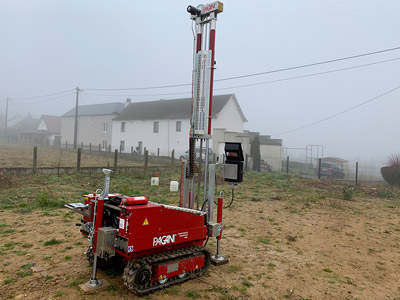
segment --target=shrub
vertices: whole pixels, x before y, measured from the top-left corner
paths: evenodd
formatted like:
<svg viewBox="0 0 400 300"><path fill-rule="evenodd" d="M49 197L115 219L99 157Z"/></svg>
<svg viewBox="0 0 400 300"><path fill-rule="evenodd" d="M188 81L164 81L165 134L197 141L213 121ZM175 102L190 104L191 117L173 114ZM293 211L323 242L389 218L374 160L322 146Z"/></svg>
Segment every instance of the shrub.
<svg viewBox="0 0 400 300"><path fill-rule="evenodd" d="M47 189L43 188L40 193L37 194L35 200L37 207L42 208L52 208L63 207L65 203L63 200L56 199L51 195Z"/></svg>
<svg viewBox="0 0 400 300"><path fill-rule="evenodd" d="M400 166L400 155L399 153L395 153L390 155L389 156L387 160L387 166Z"/></svg>
<svg viewBox="0 0 400 300"><path fill-rule="evenodd" d="M390 154L387 160L387 166L381 168L381 174L383 178L387 183L391 185L400 186L400 155L399 153Z"/></svg>
<svg viewBox="0 0 400 300"><path fill-rule="evenodd" d="M343 187L342 192L344 201L345 200L353 200L353 197L355 193L355 189L352 187Z"/></svg>
<svg viewBox="0 0 400 300"><path fill-rule="evenodd" d="M391 185L400 186L400 166L396 165L391 165L393 166L386 166L381 168L381 172L382 176L385 181L386 182Z"/></svg>

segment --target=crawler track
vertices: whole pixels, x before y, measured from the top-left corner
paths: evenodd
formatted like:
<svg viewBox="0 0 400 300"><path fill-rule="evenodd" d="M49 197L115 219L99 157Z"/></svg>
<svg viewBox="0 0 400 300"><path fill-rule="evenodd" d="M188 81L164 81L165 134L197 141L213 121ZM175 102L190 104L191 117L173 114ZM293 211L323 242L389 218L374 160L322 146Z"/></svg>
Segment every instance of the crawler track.
<svg viewBox="0 0 400 300"><path fill-rule="evenodd" d="M204 247L198 246L191 246L189 247L183 248L157 254L140 257L129 262L124 270L123 279L125 286L134 293L139 296L165 288L175 284L181 283L189 279L204 275L210 266L210 253ZM204 255L204 267L200 269L194 270L185 274L169 278L166 282L152 281L151 266L154 264L175 262L184 259L195 257L202 254Z"/></svg>

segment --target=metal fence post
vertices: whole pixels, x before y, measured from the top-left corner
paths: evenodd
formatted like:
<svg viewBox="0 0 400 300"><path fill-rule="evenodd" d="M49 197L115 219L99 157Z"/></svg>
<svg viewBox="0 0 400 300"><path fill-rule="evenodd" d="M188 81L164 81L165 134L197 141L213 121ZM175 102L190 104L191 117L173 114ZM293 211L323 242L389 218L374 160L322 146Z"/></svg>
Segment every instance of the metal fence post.
<svg viewBox="0 0 400 300"><path fill-rule="evenodd" d="M33 173L36 174L37 164L37 146L34 146L33 157Z"/></svg>
<svg viewBox="0 0 400 300"><path fill-rule="evenodd" d="M133 157L133 146L131 146L131 160Z"/></svg>
<svg viewBox="0 0 400 300"><path fill-rule="evenodd" d="M77 157L77 172L80 172L81 160L81 155L82 149L80 148L78 148Z"/></svg>
<svg viewBox="0 0 400 300"><path fill-rule="evenodd" d="M320 158L319 157L318 164L318 179L322 178L321 177L321 163L322 159Z"/></svg>
<svg viewBox="0 0 400 300"><path fill-rule="evenodd" d="M159 165L160 152L160 148L157 148L157 162Z"/></svg>
<svg viewBox="0 0 400 300"><path fill-rule="evenodd" d="M246 152L245 159L245 171L248 171L248 155ZM222 163L224 163L223 161Z"/></svg>
<svg viewBox="0 0 400 300"><path fill-rule="evenodd" d="M109 150L108 148L109 152L108 150L110 156L111 154L111 144L109 144Z"/></svg>
<svg viewBox="0 0 400 300"><path fill-rule="evenodd" d="M148 150L144 150L144 176L146 175L148 166Z"/></svg>
<svg viewBox="0 0 400 300"><path fill-rule="evenodd" d="M89 147L89 151L91 154L92 145L90 142Z"/></svg>
<svg viewBox="0 0 400 300"><path fill-rule="evenodd" d="M118 162L118 149L115 149L114 162L114 172L116 171Z"/></svg>
<svg viewBox="0 0 400 300"><path fill-rule="evenodd" d="M286 173L289 174L289 156L287 156L286 169Z"/></svg>
<svg viewBox="0 0 400 300"><path fill-rule="evenodd" d="M83 142L81 142L81 149L83 149Z"/></svg>
<svg viewBox="0 0 400 300"><path fill-rule="evenodd" d="M174 159L175 150L173 149L171 153L171 167L173 167L174 160L175 158Z"/></svg>
<svg viewBox="0 0 400 300"><path fill-rule="evenodd" d="M358 162L356 162L356 173L355 182L355 186L359 185L358 184Z"/></svg>

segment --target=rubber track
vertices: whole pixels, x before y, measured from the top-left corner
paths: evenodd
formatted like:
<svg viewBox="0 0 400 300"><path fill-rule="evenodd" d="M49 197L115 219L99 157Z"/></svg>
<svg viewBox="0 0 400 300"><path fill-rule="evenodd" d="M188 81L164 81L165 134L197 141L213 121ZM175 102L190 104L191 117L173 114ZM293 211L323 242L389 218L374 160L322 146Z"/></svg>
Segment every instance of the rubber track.
<svg viewBox="0 0 400 300"><path fill-rule="evenodd" d="M139 296L153 292L185 281L192 278L199 277L205 274L210 265L210 253L204 247L198 246L189 246L191 247L182 248L152 255L140 257L129 262L128 263L124 270L123 278L124 284L129 290ZM135 281L136 274L141 268L145 268L154 264L165 263L171 263L192 257L195 257L201 254L205 255L205 259L203 268L189 272L182 279L177 276L168 279L167 283L161 284L157 281L151 283L151 280L147 283L143 285L138 285Z"/></svg>

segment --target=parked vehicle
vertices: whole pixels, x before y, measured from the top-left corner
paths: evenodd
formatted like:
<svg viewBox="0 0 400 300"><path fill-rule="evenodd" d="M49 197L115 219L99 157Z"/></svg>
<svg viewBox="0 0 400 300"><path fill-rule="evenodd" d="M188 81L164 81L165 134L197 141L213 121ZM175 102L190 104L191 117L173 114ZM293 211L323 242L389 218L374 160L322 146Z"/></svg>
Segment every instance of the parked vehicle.
<svg viewBox="0 0 400 300"><path fill-rule="evenodd" d="M180 160L185 159L189 160L189 150L187 150L187 151L179 156ZM195 150L195 159L198 160L199 160L200 156L200 150L201 149L197 148ZM209 149L209 161L212 161L213 157L213 153L211 149ZM202 155L201 157L204 162L205 160L205 150L203 147L202 151Z"/></svg>
<svg viewBox="0 0 400 300"><path fill-rule="evenodd" d="M345 177L345 173L344 172L340 167L335 164L326 162L322 162L321 165L321 177L325 176L331 178L335 178L342 179Z"/></svg>

